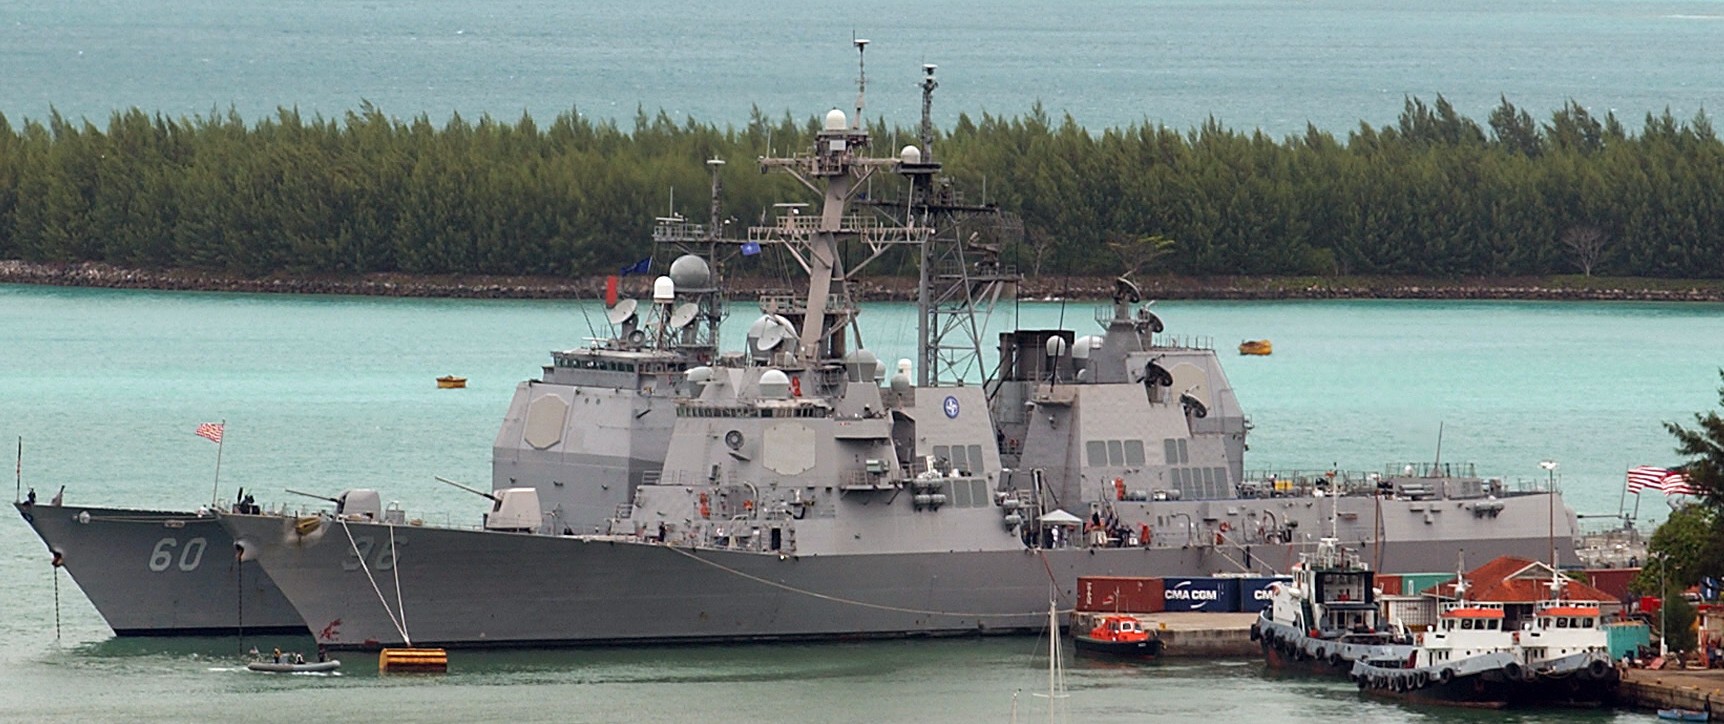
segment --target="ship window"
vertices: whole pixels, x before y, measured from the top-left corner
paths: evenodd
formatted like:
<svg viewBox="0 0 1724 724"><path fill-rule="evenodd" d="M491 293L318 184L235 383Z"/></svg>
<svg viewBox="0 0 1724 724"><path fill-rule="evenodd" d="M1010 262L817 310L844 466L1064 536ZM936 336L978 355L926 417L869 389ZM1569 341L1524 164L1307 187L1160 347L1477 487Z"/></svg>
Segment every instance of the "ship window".
<svg viewBox="0 0 1724 724"><path fill-rule="evenodd" d="M938 460L950 460L950 446L937 445L933 447L933 456Z"/></svg>
<svg viewBox="0 0 1724 724"><path fill-rule="evenodd" d="M1462 619L1462 626L1461 626L1463 630L1470 630L1474 628L1474 621L1471 619Z"/></svg>
<svg viewBox="0 0 1724 724"><path fill-rule="evenodd" d="M1094 467L1106 466L1107 462L1107 444L1105 441L1094 440L1086 442L1086 452L1089 466Z"/></svg>
<svg viewBox="0 0 1724 724"><path fill-rule="evenodd" d="M987 481L982 479L971 480L972 496L974 507L983 507L989 504L989 497L987 489Z"/></svg>
<svg viewBox="0 0 1724 724"><path fill-rule="evenodd" d="M1580 620L1580 628L1592 628L1594 623L1594 619L1589 618L1585 618Z"/></svg>
<svg viewBox="0 0 1724 724"><path fill-rule="evenodd" d="M1125 464L1128 466L1139 467L1145 465L1145 454L1143 441L1139 440L1127 440L1124 444Z"/></svg>
<svg viewBox="0 0 1724 724"><path fill-rule="evenodd" d="M1111 440L1106 442L1107 448L1108 464L1114 466L1123 466L1125 463L1124 458L1122 441L1118 440Z"/></svg>
<svg viewBox="0 0 1724 724"><path fill-rule="evenodd" d="M1189 458L1187 440L1181 438L1176 440L1178 448L1179 458L1179 463L1189 463Z"/></svg>
<svg viewBox="0 0 1724 724"><path fill-rule="evenodd" d="M1220 487L1225 488L1228 484L1227 470L1223 467L1214 468L1214 477Z"/></svg>
<svg viewBox="0 0 1724 724"><path fill-rule="evenodd" d="M963 470L968 468L964 446L950 446L950 470Z"/></svg>
<svg viewBox="0 0 1724 724"><path fill-rule="evenodd" d="M1164 452L1166 460L1165 463L1169 465L1175 464L1179 462L1176 442L1173 438L1164 439Z"/></svg>
<svg viewBox="0 0 1724 724"><path fill-rule="evenodd" d="M1570 619L1567 617L1558 617L1556 620L1557 628L1568 628L1570 624Z"/></svg>
<svg viewBox="0 0 1724 724"><path fill-rule="evenodd" d="M972 473L979 473L983 467L982 449L980 445L970 445L968 448L968 460L969 466L967 470Z"/></svg>
<svg viewBox="0 0 1724 724"><path fill-rule="evenodd" d="M972 507L970 492L970 486L963 484L954 484L952 487L952 505L956 507Z"/></svg>

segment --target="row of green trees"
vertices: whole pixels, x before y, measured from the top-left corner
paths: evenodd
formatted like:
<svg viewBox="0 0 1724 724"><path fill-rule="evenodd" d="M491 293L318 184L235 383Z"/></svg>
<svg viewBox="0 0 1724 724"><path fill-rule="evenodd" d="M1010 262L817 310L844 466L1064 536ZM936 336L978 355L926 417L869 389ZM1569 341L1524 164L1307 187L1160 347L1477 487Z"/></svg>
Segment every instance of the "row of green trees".
<svg viewBox="0 0 1724 724"><path fill-rule="evenodd" d="M1544 275L1566 273L1682 278L1724 278L1724 149L1706 117L1647 116L1638 133L1571 103L1541 122L1504 100L1483 125L1460 115L1440 96L1433 105L1410 98L1396 125L1362 125L1342 138L1315 128L1283 140L1209 124L1187 131L1144 125L1093 132L1035 109L1023 117L965 116L935 140L935 153L969 200L995 203L1023 218L1025 233L1006 252L1029 273L1108 274L1119 272L1118 256L1097 252L1149 239L1160 254L1153 270L1189 275ZM639 114L631 129L565 112L544 128L533 120L397 120L368 105L339 119L307 118L290 109L250 124L233 113L174 120L136 110L113 114L105 127L58 116L16 125L0 116L0 258L213 269L240 273L379 272L585 275L641 257L653 218L672 208L704 221L708 157L725 159L726 212L748 223L800 190L782 176L755 174L754 158L808 148L818 123L760 115L738 129ZM873 124L882 155L914 138L909 131Z"/></svg>

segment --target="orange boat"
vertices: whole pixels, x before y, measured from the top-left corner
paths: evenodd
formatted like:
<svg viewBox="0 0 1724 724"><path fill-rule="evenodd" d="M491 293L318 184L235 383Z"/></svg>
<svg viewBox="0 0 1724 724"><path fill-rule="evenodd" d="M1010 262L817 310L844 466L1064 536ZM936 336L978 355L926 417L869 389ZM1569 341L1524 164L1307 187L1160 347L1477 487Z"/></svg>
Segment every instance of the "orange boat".
<svg viewBox="0 0 1724 724"><path fill-rule="evenodd" d="M1145 629L1136 617L1125 614L1083 614L1073 623L1072 632L1076 649L1081 653L1124 658L1151 659L1160 657L1165 643L1151 632Z"/></svg>
<svg viewBox="0 0 1724 724"><path fill-rule="evenodd" d="M464 388L467 382L466 378L450 375L437 378L437 387L443 389Z"/></svg>
<svg viewBox="0 0 1724 724"><path fill-rule="evenodd" d="M1238 348L1241 355L1248 355L1263 356L1272 354L1273 349L1271 341L1267 339L1249 340L1241 343Z"/></svg>

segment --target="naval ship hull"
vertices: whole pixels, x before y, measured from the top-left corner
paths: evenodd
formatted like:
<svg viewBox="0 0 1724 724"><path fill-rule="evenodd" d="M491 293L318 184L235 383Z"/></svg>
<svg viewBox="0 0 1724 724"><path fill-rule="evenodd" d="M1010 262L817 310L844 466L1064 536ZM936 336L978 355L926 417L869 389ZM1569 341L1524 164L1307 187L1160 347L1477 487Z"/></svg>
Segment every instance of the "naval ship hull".
<svg viewBox="0 0 1724 724"><path fill-rule="evenodd" d="M222 514L222 523L274 579L323 644L337 648L373 648L404 643L453 647L621 644L643 642L708 642L1022 633L1044 629L1050 591L1070 602L1078 576L1202 576L1229 569L1238 552L1206 547L1073 548L799 555L681 547L626 537L569 537L406 526L321 520L320 532L304 536L292 518ZM1384 545L1384 558L1434 571L1453 564L1458 547L1479 555L1546 550L1548 539L1538 537L1462 540L1436 545L1423 541Z"/></svg>
<svg viewBox="0 0 1724 724"><path fill-rule="evenodd" d="M15 503L15 508L49 548L48 562L56 552L69 574L118 636L173 636L254 634L302 634L307 631L302 619L257 563L236 561L232 538L213 516L187 512Z"/></svg>

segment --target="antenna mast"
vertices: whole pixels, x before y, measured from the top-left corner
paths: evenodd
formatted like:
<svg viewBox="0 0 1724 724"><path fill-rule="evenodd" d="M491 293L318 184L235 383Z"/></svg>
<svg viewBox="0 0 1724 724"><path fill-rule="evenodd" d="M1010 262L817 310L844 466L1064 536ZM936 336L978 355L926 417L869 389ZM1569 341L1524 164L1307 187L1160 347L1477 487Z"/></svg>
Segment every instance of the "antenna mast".
<svg viewBox="0 0 1724 724"><path fill-rule="evenodd" d="M861 129L862 121L866 83L864 55L866 46L870 43L869 39L853 38L853 43L858 51L858 64L859 68L858 83L858 95L855 108L856 113L852 123L852 129Z"/></svg>

